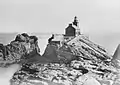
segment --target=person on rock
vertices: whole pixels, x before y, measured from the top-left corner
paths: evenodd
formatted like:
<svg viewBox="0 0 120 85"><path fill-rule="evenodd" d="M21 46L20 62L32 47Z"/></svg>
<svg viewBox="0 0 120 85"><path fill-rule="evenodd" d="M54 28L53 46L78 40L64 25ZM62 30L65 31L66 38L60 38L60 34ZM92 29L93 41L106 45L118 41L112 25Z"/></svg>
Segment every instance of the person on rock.
<svg viewBox="0 0 120 85"><path fill-rule="evenodd" d="M49 45L51 42L53 38L54 40L54 34L51 35L53 36L49 38L48 41Z"/></svg>

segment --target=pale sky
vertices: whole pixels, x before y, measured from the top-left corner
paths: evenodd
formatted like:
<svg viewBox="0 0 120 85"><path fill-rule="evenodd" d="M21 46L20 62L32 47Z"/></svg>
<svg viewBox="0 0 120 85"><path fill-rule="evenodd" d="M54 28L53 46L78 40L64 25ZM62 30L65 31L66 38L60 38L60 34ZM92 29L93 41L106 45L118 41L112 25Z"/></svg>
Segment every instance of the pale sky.
<svg viewBox="0 0 120 85"><path fill-rule="evenodd" d="M112 48L116 49L115 48L120 42L119 43L120 39L120 29L120 0L0 0L0 32L47 32L64 33L64 29L66 28L69 23L73 21L74 16L77 16L80 23L81 31L83 33L90 35L91 39L97 43L99 43L109 49L109 46L105 46L107 45L111 45L113 44L109 44L114 42L114 46ZM117 38L116 41L110 42L117 36Z"/></svg>

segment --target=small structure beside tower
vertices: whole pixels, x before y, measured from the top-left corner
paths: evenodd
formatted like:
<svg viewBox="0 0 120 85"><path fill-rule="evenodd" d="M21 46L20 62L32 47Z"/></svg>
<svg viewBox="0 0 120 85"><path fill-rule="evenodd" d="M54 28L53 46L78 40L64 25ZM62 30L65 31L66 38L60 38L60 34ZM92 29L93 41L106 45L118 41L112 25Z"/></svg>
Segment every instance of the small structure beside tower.
<svg viewBox="0 0 120 85"><path fill-rule="evenodd" d="M69 25L65 30L65 36L72 37L70 36L75 36L76 34L76 29L71 25L73 24L69 24Z"/></svg>

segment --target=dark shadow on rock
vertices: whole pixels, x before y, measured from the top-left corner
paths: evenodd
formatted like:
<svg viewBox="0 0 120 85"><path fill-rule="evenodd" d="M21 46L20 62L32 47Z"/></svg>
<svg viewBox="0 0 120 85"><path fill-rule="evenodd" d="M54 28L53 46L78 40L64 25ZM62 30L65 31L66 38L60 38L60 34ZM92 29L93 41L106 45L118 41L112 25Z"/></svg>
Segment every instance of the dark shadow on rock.
<svg viewBox="0 0 120 85"><path fill-rule="evenodd" d="M19 63L19 64L32 63L48 63L52 61L48 59L47 58L42 56L38 53L35 51L32 52L28 55L24 56L26 57L26 59L22 59Z"/></svg>
<svg viewBox="0 0 120 85"><path fill-rule="evenodd" d="M56 48L55 50L55 46L50 44L48 44L46 48L44 53L43 53L42 57L46 58L52 61L53 62L59 62L59 60L57 56L58 56L56 49L57 50Z"/></svg>

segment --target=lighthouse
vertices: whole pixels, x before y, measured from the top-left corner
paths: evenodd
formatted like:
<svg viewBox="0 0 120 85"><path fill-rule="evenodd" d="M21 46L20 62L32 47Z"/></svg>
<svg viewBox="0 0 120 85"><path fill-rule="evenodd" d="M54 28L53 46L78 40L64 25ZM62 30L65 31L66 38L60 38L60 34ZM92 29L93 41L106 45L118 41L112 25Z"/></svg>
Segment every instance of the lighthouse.
<svg viewBox="0 0 120 85"><path fill-rule="evenodd" d="M74 18L73 25L76 30L76 36L79 36L81 34L80 30L79 23L76 16Z"/></svg>
<svg viewBox="0 0 120 85"><path fill-rule="evenodd" d="M78 37L81 33L80 32L79 23L76 16L75 15L73 22L69 24L65 30L65 32L64 39L68 41L76 37L77 35Z"/></svg>

